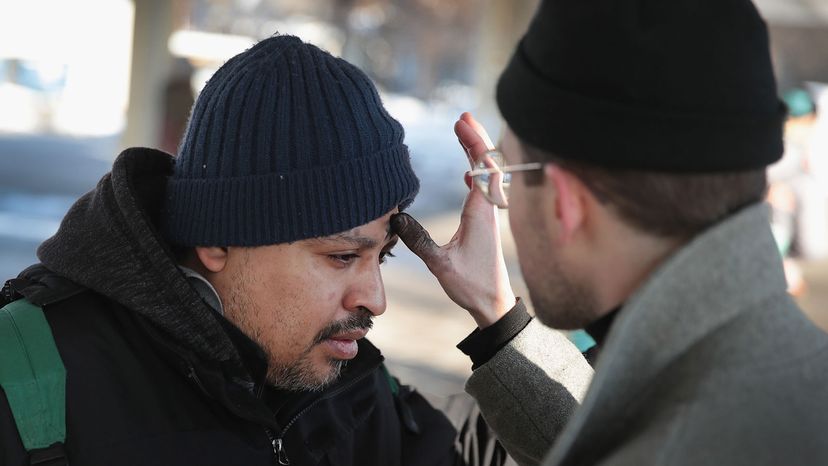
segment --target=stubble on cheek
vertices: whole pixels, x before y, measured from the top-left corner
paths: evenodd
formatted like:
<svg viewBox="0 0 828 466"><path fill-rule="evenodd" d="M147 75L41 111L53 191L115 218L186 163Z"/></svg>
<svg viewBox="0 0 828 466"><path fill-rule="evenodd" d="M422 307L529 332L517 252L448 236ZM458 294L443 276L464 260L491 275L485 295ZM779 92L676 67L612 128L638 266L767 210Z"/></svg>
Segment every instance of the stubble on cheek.
<svg viewBox="0 0 828 466"><path fill-rule="evenodd" d="M225 312L226 317L236 324L238 328L261 347L268 359L267 381L272 385L287 390L320 390L337 379L345 362L331 359L319 360L322 356L314 354L314 350L323 339L324 329L313 335L311 325L300 317L311 310L302 301L301 288L284 284L280 286L269 285L246 270L234 278ZM254 302L253 295L269 298L267 303Z"/></svg>

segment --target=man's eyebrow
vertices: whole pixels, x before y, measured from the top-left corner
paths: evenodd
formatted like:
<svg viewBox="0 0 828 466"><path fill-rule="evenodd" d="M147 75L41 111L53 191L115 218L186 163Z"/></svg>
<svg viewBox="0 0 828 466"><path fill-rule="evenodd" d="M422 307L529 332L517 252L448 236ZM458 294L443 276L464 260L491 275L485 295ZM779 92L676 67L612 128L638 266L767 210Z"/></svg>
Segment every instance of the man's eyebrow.
<svg viewBox="0 0 828 466"><path fill-rule="evenodd" d="M381 243L374 238L357 235L346 232L325 237L312 239L312 241L321 243L346 242L359 249L370 249L376 247ZM390 231L383 242L388 243L392 239L396 239L396 234Z"/></svg>

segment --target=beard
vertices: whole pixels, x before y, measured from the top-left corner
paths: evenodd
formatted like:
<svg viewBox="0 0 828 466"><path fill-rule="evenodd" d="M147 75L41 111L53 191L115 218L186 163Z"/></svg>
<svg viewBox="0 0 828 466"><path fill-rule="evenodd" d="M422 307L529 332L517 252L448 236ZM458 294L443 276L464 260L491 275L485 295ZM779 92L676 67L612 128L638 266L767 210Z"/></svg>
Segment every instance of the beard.
<svg viewBox="0 0 828 466"><path fill-rule="evenodd" d="M597 318L597 305L594 298L584 286L566 276L560 265L557 261L549 261L543 268L545 273L539 274L525 274L530 297L537 317L544 325L557 329L566 330L582 329ZM527 278L535 276L534 280Z"/></svg>
<svg viewBox="0 0 828 466"><path fill-rule="evenodd" d="M313 340L294 361L280 364L273 355L268 354L269 363L267 379L272 386L285 390L294 391L320 391L338 379L346 365L348 361L330 358L326 361L329 369L322 374L314 366L311 353L314 348L325 340L337 334L353 330L370 330L373 325L373 315L366 309L360 308L357 313L345 319L331 323L321 330Z"/></svg>

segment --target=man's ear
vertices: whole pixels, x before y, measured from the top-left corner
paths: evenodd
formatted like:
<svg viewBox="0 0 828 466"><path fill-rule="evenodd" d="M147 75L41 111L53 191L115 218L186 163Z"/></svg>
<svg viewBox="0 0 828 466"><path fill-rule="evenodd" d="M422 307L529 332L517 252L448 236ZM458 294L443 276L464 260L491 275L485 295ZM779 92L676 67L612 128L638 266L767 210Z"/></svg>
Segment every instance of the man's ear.
<svg viewBox="0 0 828 466"><path fill-rule="evenodd" d="M202 265L209 271L215 273L222 271L227 264L228 254L227 248L221 247L195 247L195 253Z"/></svg>
<svg viewBox="0 0 828 466"><path fill-rule="evenodd" d="M558 225L558 233L557 238L561 245L570 242L575 235L584 225L587 206L583 195L586 188L580 180L571 173L554 164L547 164L544 168L544 175L546 179L545 185L554 190L554 215Z"/></svg>

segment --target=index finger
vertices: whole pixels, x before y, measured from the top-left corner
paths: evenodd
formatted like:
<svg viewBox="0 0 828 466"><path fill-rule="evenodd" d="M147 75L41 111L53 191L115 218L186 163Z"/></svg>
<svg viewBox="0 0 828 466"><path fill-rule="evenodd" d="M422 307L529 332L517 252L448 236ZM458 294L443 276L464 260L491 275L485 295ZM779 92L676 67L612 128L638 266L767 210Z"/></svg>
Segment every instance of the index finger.
<svg viewBox="0 0 828 466"><path fill-rule="evenodd" d="M460 119L465 122L482 138L485 145L487 146L488 150L492 150L496 148L495 147L487 132L483 126L472 116L470 112L465 112L461 115Z"/></svg>
<svg viewBox="0 0 828 466"><path fill-rule="evenodd" d="M494 149L484 131L483 134L486 139L472 127L467 121L460 119L455 123L454 130L461 144L464 148L469 158L472 165L484 154L488 151Z"/></svg>
<svg viewBox="0 0 828 466"><path fill-rule="evenodd" d="M441 255L441 249L433 240L427 230L423 227L412 217L406 213L399 213L391 216L390 222L393 233L396 233L406 246L426 263L430 267L438 261Z"/></svg>

